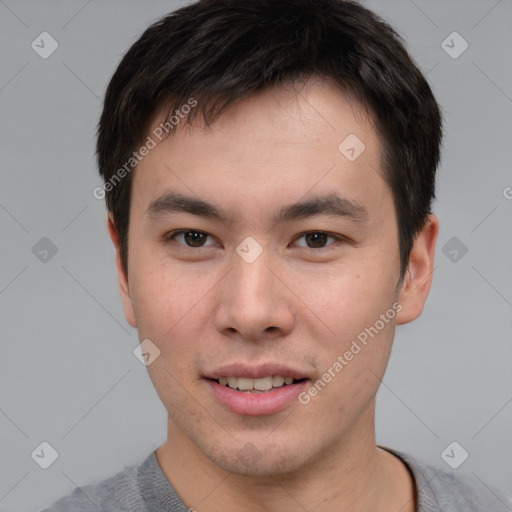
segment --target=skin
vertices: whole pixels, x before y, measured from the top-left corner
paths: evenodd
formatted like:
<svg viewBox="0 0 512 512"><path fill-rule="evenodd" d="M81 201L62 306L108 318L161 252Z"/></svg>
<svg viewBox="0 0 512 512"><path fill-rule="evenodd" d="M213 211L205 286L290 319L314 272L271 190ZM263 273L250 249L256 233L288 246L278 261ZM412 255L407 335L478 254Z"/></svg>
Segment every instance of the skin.
<svg viewBox="0 0 512 512"><path fill-rule="evenodd" d="M396 326L418 318L429 293L439 222L432 214L414 242L407 274L399 287L398 229L391 192L380 171L381 146L377 132L358 104L329 81L314 80L297 89L283 87L264 90L229 108L208 130L198 122L178 129L149 153L134 171L130 211L128 275L122 270L117 233L110 216L106 223L117 252L117 268L126 320L139 331L140 340L149 338L162 352L147 370L169 416L167 441L155 451L161 468L185 504L200 511L260 511L333 510L410 512L415 510L414 481L401 460L375 445L375 396L388 361ZM397 301L403 308L306 406L295 400L275 414L252 416L233 414L217 401L202 376L226 363L283 362L301 370L314 382L346 352L359 333L376 322ZM273 225L270 215L289 203L334 191L363 205L369 213L366 222L320 214ZM228 223L184 212L151 217L146 213L150 203L169 190L190 195L213 204L227 213ZM349 134L356 134L367 148L353 163L337 147ZM248 263L235 252L238 245L250 235L264 250L254 262ZM203 238L204 247L191 247L184 235L166 239L166 235L180 229L196 230L210 235ZM325 238L324 248L309 247L304 232L323 231L346 239ZM249 465L236 456L249 442L254 453ZM154 116L153 127L163 118Z"/></svg>

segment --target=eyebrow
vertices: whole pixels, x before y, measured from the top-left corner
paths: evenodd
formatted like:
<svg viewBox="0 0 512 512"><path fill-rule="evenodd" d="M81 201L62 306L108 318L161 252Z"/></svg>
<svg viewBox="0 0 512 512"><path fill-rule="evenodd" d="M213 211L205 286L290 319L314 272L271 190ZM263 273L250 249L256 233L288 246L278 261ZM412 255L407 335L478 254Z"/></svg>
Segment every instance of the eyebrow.
<svg viewBox="0 0 512 512"><path fill-rule="evenodd" d="M302 219L317 215L326 215L347 218L355 222L367 222L369 217L368 209L356 201L345 197L341 197L334 193L314 197L303 201L299 201L285 206L271 217L271 221L275 225L288 221ZM156 218L176 213L187 213L217 220L225 224L229 224L229 217L220 209L214 205L196 197L173 192L168 192L150 202L146 213L151 218Z"/></svg>

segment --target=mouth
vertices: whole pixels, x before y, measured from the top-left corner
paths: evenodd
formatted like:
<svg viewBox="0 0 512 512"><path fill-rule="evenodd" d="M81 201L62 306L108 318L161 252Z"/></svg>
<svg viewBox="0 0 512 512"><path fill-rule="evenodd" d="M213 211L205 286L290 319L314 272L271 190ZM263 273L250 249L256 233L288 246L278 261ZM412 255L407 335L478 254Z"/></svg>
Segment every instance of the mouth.
<svg viewBox="0 0 512 512"><path fill-rule="evenodd" d="M204 377L210 391L218 404L232 413L245 416L253 416L272 415L292 406L297 400L297 396L307 387L311 380L306 373L281 364L270 363L261 365L231 364L218 369Z"/></svg>
<svg viewBox="0 0 512 512"><path fill-rule="evenodd" d="M220 385L240 392L249 393L264 393L305 381L307 378L296 379L292 377L276 375L256 378L244 377L221 377L217 379L212 379Z"/></svg>

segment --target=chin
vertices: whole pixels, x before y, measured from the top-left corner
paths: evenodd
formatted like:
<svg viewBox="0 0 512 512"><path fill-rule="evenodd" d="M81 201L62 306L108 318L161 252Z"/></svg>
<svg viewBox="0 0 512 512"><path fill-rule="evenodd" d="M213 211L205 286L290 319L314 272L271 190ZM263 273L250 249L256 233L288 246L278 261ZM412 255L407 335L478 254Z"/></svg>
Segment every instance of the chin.
<svg viewBox="0 0 512 512"><path fill-rule="evenodd" d="M249 441L239 447L230 446L222 448L210 446L201 446L200 449L203 453L212 463L228 472L243 476L260 477L280 476L298 471L309 461L308 453L304 451L304 442L299 446L286 446L266 443L262 442L258 443Z"/></svg>
<svg viewBox="0 0 512 512"><path fill-rule="evenodd" d="M210 460L219 467L230 473L233 473L241 476L256 477L275 477L296 472L301 468L302 464L292 455L283 459L272 456L263 458L250 464L240 461L236 455L229 457L224 454L219 457L214 456Z"/></svg>

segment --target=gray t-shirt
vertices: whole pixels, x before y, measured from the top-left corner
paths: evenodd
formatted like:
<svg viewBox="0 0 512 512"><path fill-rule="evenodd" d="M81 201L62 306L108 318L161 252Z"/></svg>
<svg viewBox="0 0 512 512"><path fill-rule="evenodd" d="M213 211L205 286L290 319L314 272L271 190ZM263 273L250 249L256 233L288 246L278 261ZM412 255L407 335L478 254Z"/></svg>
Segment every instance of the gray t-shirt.
<svg viewBox="0 0 512 512"><path fill-rule="evenodd" d="M114 476L96 484L75 489L70 495L60 499L41 512L188 512L189 508L182 502L161 470L154 451L140 465L127 467ZM459 475L454 472L447 472L420 462L411 456L388 448L380 447L399 457L408 467L416 482L418 512L512 512L512 499L495 489L472 477ZM201 512L201 504L189 504L190 510L196 508Z"/></svg>

